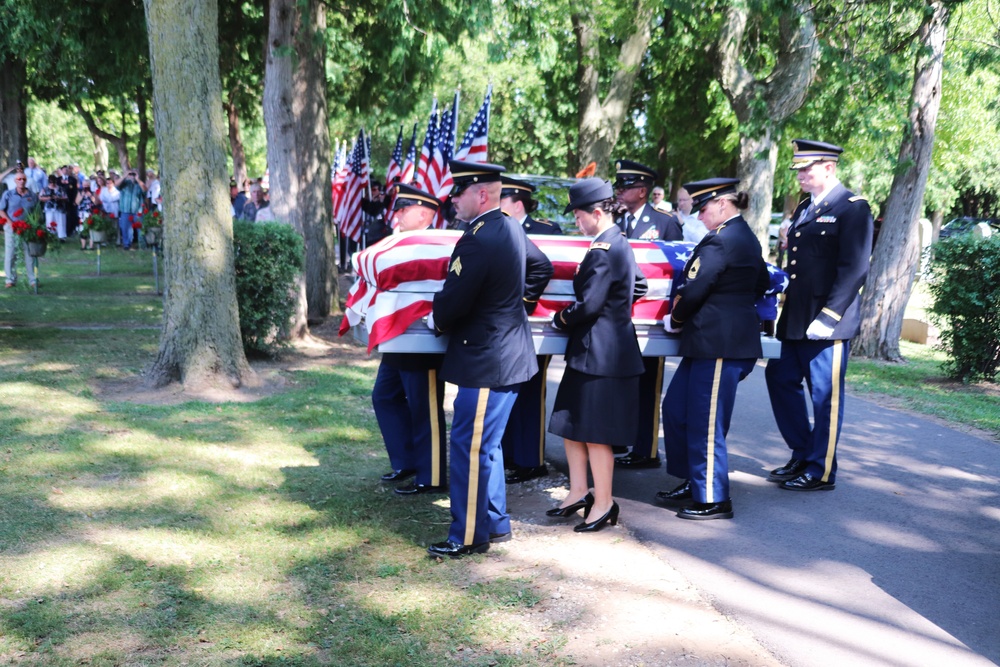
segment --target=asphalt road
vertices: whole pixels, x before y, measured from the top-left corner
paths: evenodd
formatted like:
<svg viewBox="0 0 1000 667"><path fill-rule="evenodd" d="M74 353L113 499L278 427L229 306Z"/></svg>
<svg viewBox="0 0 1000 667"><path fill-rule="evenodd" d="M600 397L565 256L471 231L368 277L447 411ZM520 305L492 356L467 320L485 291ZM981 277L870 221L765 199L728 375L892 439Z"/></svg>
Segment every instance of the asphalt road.
<svg viewBox="0 0 1000 667"><path fill-rule="evenodd" d="M705 594L720 611L744 626L781 661L795 667L874 665L960 667L1000 663L1000 444L849 395L838 453L837 487L833 492L795 493L781 490L765 480L768 470L784 463L790 457L774 423L764 381L763 364L741 384L728 441L734 520L685 521L651 502L656 491L672 488L681 481L667 476L665 470L615 471L615 494L622 507L622 523ZM566 470L561 439L549 435L546 458ZM554 359L548 375L550 404L555 395L563 364ZM676 365L668 359L665 387Z"/></svg>

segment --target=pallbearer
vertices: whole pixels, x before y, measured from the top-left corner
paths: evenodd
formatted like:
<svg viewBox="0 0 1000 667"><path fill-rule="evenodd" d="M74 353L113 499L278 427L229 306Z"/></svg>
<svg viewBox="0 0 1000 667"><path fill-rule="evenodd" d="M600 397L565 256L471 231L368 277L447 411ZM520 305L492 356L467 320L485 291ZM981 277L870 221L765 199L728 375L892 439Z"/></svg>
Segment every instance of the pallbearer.
<svg viewBox="0 0 1000 667"><path fill-rule="evenodd" d="M801 189L809 195L795 210L787 237L789 286L777 326L777 338L782 341L781 358L769 360L765 375L775 420L792 454L788 463L771 471L769 481L778 482L781 489L797 491L833 490L837 472L836 447L843 419L844 389L851 340L860 330L860 292L867 275L872 246L873 222L868 201L847 190L837 178L836 171L842 148L828 143L798 139L793 142L793 164ZM813 417L811 425L804 386L809 388Z"/></svg>
<svg viewBox="0 0 1000 667"><path fill-rule="evenodd" d="M500 212L502 166L450 161L454 186L451 197L458 218L469 221L470 227L456 244L442 290L435 295L429 326L437 332L451 335L440 374L443 379L458 386L451 434L450 499L452 520L447 539L429 546L430 555L456 557L488 551L490 543L510 540L510 521L506 506L501 438L520 385L538 371L525 306L526 282L529 293L538 288L533 278L546 272L529 264L528 239L516 221ZM547 264L546 282L551 274L551 264Z"/></svg>
<svg viewBox="0 0 1000 667"><path fill-rule="evenodd" d="M657 211L648 202L648 197L658 177L658 173L649 167L631 160L617 160L616 165L616 179L614 185L617 200L628 209L615 220L624 235L630 239L677 241L682 240L682 226L676 214ZM660 396L662 389L664 362L663 357L643 357L644 372L640 380L638 435L630 453L615 460L616 467L635 469L659 467Z"/></svg>
<svg viewBox="0 0 1000 667"><path fill-rule="evenodd" d="M502 441L505 465L509 471L505 479L508 484L519 483L547 475L548 470L544 460L545 434L546 371L552 355L537 355L539 371L529 380L523 384L513 408ZM559 225L546 220L535 220L529 215L537 209L537 203L533 198L536 187L525 181L503 175L501 181L502 185L500 205L503 211L518 222L527 234L561 235ZM534 308L529 306L529 314Z"/></svg>
<svg viewBox="0 0 1000 667"><path fill-rule="evenodd" d="M755 302L771 284L758 239L739 212L747 207L749 196L744 192L737 192L738 179L716 178L683 185L693 199L693 209L709 232L695 248L684 269L684 281L672 305L668 330L679 330L681 362L667 390L663 403L665 448L669 473L686 481L673 491L657 493L657 499L664 504L682 504L676 515L686 519L724 519L734 517L729 488L726 439L739 382L749 375L762 352Z"/></svg>
<svg viewBox="0 0 1000 667"><path fill-rule="evenodd" d="M401 482L414 477L410 484L395 488L395 494L446 493L445 477L447 468L445 415L443 409L444 383L438 374L443 358L440 354L383 353L372 394L373 405L392 468L380 478L386 482ZM394 212L398 233L402 234L429 229L441 204L436 198L411 185L397 184Z"/></svg>

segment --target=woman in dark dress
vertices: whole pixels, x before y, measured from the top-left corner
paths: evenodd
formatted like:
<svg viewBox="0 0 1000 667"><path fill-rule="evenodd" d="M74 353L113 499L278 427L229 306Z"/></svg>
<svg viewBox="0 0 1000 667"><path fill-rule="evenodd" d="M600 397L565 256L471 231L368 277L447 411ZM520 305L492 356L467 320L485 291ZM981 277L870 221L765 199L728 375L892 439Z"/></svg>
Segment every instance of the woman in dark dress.
<svg viewBox="0 0 1000 667"><path fill-rule="evenodd" d="M684 269L684 283L679 289L671 310L668 331L680 333L680 363L663 400L664 430L668 473L686 480L677 489L657 493L657 500L664 504L682 504L676 515L687 520L726 519L734 517L729 489L726 439L739 382L749 374L762 353L755 302L769 286L769 276L758 239L739 212L747 207L749 198L746 192L737 192L738 179L716 178L683 185L693 199L693 209L709 231L695 248Z"/></svg>
<svg viewBox="0 0 1000 667"><path fill-rule="evenodd" d="M561 505L548 511L549 516L570 517L579 509L585 509L584 522L574 527L576 532L592 532L617 523L619 507L612 497L612 480L614 465L612 446L633 444L635 438L638 413L639 377L644 369L631 314L632 303L646 292L646 281L637 268L631 248L614 221L622 206L614 201L612 186L601 179L590 177L570 187L570 202L565 212L573 211L577 225L584 234L595 237L574 278L575 303L555 314L552 326L569 333L566 355L566 368L556 397L548 431L563 437L569 466L570 492ZM593 494L588 489L588 462L594 481Z"/></svg>

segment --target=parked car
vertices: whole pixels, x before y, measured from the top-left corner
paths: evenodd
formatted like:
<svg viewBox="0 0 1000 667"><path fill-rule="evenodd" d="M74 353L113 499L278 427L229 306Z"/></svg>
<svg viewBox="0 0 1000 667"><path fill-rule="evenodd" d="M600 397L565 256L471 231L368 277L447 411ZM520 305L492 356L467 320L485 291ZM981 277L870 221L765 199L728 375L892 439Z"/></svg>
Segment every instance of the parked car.
<svg viewBox="0 0 1000 667"><path fill-rule="evenodd" d="M510 174L511 177L523 180L535 186L537 190L534 197L538 204L537 210L531 214L533 218L544 219L558 223L564 234L571 233L578 233L574 217L563 213L565 207L569 199L568 190L578 179L522 174Z"/></svg>
<svg viewBox="0 0 1000 667"><path fill-rule="evenodd" d="M981 218L966 216L962 216L951 220L942 226L939 235L940 239L971 233L978 223L986 223L991 227L994 234L1000 233L1000 220L993 218Z"/></svg>

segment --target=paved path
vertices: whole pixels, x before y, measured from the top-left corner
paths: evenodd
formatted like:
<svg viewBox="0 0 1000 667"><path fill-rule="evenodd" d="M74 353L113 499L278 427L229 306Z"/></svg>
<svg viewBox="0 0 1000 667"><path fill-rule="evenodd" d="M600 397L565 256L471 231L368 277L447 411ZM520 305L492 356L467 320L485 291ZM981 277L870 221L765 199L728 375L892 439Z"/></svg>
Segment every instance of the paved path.
<svg viewBox="0 0 1000 667"><path fill-rule="evenodd" d="M792 667L871 665L959 667L1000 663L1000 445L904 412L887 409L849 395L838 454L839 466L836 491L803 493L785 492L764 480L768 470L786 462L789 454L772 420L761 364L740 387L728 444L735 520L685 521L651 502L656 490L673 488L680 480L668 478L664 470L615 471L615 494L622 506L622 523L710 598L717 608L743 625L774 655ZM547 457L565 469L562 441L550 435ZM554 398L562 366L554 360L549 372L549 399ZM668 359L667 384L675 365Z"/></svg>

